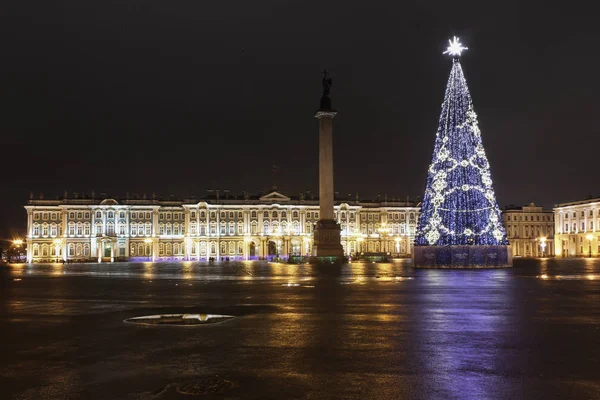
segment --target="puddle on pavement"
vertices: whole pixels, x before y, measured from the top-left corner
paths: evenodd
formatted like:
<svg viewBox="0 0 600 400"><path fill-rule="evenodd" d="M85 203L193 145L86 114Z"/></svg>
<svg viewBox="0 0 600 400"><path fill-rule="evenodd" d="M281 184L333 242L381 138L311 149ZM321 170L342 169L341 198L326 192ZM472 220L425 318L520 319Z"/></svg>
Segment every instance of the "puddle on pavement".
<svg viewBox="0 0 600 400"><path fill-rule="evenodd" d="M229 315L207 314L160 314L158 315L154 315L135 317L124 320L124 322L133 324L144 325L161 325L184 326L190 326L214 324L224 322L236 317Z"/></svg>

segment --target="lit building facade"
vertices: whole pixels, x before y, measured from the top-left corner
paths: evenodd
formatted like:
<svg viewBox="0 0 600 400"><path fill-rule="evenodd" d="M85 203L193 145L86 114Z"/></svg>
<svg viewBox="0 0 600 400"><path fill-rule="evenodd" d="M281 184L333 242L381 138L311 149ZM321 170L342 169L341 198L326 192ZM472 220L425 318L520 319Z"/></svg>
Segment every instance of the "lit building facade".
<svg viewBox="0 0 600 400"><path fill-rule="evenodd" d="M312 250L314 225L319 219L319 199L301 197L293 199L275 191L265 196L218 197L195 201L191 200L175 201L130 199L120 200L111 199L76 198L57 200L30 199L27 205L27 262L85 261L109 262L120 260L158 261L177 260L197 261L228 258L232 260L282 258L293 256L309 256ZM335 200L335 218L341 226L341 239L345 254L350 256L359 253L389 253L395 256L410 256L419 209L415 203L405 202Z"/></svg>
<svg viewBox="0 0 600 400"><path fill-rule="evenodd" d="M592 256L597 257L600 253L600 245L599 241L600 231L600 198L595 198L586 200L560 204L556 205L554 209L556 236L555 234L556 250L556 255L560 257L587 257Z"/></svg>
<svg viewBox="0 0 600 400"><path fill-rule="evenodd" d="M555 255L554 246L554 235L555 227L553 210L545 210L541 207L531 203L527 206L519 207L507 207L502 211L502 216L507 233L507 237L512 250L513 257L546 257Z"/></svg>

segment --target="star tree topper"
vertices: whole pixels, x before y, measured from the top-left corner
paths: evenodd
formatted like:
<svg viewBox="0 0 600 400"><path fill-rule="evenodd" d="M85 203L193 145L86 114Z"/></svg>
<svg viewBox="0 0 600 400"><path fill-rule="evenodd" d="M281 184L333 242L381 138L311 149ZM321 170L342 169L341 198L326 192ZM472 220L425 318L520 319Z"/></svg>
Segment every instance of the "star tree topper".
<svg viewBox="0 0 600 400"><path fill-rule="evenodd" d="M449 40L449 46L445 52L442 54L448 54L452 56L460 56L463 51L468 49L467 47L463 47L459 40L455 35L452 40Z"/></svg>

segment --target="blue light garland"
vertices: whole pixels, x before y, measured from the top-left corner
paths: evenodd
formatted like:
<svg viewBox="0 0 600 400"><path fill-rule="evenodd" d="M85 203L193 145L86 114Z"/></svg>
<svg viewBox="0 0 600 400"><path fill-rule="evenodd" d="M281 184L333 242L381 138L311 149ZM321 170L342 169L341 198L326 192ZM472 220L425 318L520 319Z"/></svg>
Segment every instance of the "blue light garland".
<svg viewBox="0 0 600 400"><path fill-rule="evenodd" d="M507 245L508 243L500 212L492 185L490 167L482 144L481 135L468 88L458 57L453 57L453 64L446 90L436 137L432 161L428 173L426 189L419 218L414 246L483 245Z"/></svg>

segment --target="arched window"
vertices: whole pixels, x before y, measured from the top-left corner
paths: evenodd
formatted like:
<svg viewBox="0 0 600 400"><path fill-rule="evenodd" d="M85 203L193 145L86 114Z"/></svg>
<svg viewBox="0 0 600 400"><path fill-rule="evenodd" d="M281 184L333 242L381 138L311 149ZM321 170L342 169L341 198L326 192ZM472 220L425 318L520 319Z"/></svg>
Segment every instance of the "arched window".
<svg viewBox="0 0 600 400"><path fill-rule="evenodd" d="M268 221L264 221L263 226L263 234L267 235L270 234L270 226Z"/></svg>
<svg viewBox="0 0 600 400"><path fill-rule="evenodd" d="M221 220L220 227L220 235L224 235L226 234L225 229L226 231L226 223L222 221Z"/></svg>
<svg viewBox="0 0 600 400"><path fill-rule="evenodd" d="M101 219L102 217L101 211L97 211L96 214L96 219Z"/></svg>
<svg viewBox="0 0 600 400"><path fill-rule="evenodd" d="M237 243L237 249L238 247L237 253L240 255L242 255L244 251L243 250L243 241L242 243L241 241Z"/></svg>
<svg viewBox="0 0 600 400"><path fill-rule="evenodd" d="M216 221L215 223L214 221L210 223L210 235L216 235Z"/></svg>
<svg viewBox="0 0 600 400"><path fill-rule="evenodd" d="M257 213L256 211L252 211L251 214L251 218L257 218Z"/></svg>
<svg viewBox="0 0 600 400"><path fill-rule="evenodd" d="M167 257L168 256L172 255L172 245L171 243L167 243L165 247L166 253Z"/></svg>
<svg viewBox="0 0 600 400"><path fill-rule="evenodd" d="M312 224L310 222L306 222L305 225L305 232L303 233L312 233Z"/></svg>
<svg viewBox="0 0 600 400"><path fill-rule="evenodd" d="M221 242L221 251L220 249L221 254L225 254L227 251L227 243L225 242Z"/></svg>
<svg viewBox="0 0 600 400"><path fill-rule="evenodd" d="M161 243L159 245L159 256L163 256L164 254L164 245L165 244Z"/></svg>
<svg viewBox="0 0 600 400"><path fill-rule="evenodd" d="M48 256L48 246L45 244L43 244L42 247L42 256Z"/></svg>
<svg viewBox="0 0 600 400"><path fill-rule="evenodd" d="M298 211L293 211L292 214L292 218L298 218Z"/></svg>
<svg viewBox="0 0 600 400"><path fill-rule="evenodd" d="M292 225L293 233L296 235L300 234L299 222L298 221L294 221Z"/></svg>
<svg viewBox="0 0 600 400"><path fill-rule="evenodd" d="M168 235L172 235L172 227L171 223L166 223L165 230L165 234ZM170 255L170 254L171 253L167 254Z"/></svg>
<svg viewBox="0 0 600 400"><path fill-rule="evenodd" d="M164 228L164 223L160 222L162 223L159 223L159 235L164 235L165 227Z"/></svg>
<svg viewBox="0 0 600 400"><path fill-rule="evenodd" d="M237 227L238 225L238 235L242 235L244 230L244 226L243 222L238 222Z"/></svg>
<svg viewBox="0 0 600 400"><path fill-rule="evenodd" d="M195 235L196 233L196 224L195 222L191 222L190 225L190 233L191 235Z"/></svg>
<svg viewBox="0 0 600 400"><path fill-rule="evenodd" d="M230 255L234 255L235 253L235 242L231 241L230 243L229 241L229 253Z"/></svg>
<svg viewBox="0 0 600 400"><path fill-rule="evenodd" d="M89 257L90 255L90 246L87 242L85 245L84 243L84 256Z"/></svg>
<svg viewBox="0 0 600 400"><path fill-rule="evenodd" d="M215 242L211 242L210 247L210 253L212 254L216 254L216 244Z"/></svg>
<svg viewBox="0 0 600 400"><path fill-rule="evenodd" d="M136 223L132 223L131 228L131 235L133 236L137 236L137 225Z"/></svg>
<svg viewBox="0 0 600 400"><path fill-rule="evenodd" d="M269 215L268 211L264 211L263 214L263 218L268 218L269 216Z"/></svg>
<svg viewBox="0 0 600 400"><path fill-rule="evenodd" d="M234 235L235 233L235 223L232 221L230 221L229 224L229 235Z"/></svg>
<svg viewBox="0 0 600 400"><path fill-rule="evenodd" d="M72 243L68 245L68 255L70 256L74 256L75 252L75 247L73 243Z"/></svg>
<svg viewBox="0 0 600 400"><path fill-rule="evenodd" d="M115 232L114 223L110 222L107 225L107 235L112 236L116 233Z"/></svg>
<svg viewBox="0 0 600 400"><path fill-rule="evenodd" d="M69 236L75 236L75 224L72 222L70 222L69 225Z"/></svg>
<svg viewBox="0 0 600 400"><path fill-rule="evenodd" d="M122 210L119 214L119 218L121 219L125 219L125 212L123 211Z"/></svg>
<svg viewBox="0 0 600 400"><path fill-rule="evenodd" d="M46 237L47 236L48 236L49 231L49 227L47 223L44 223L42 226L42 236Z"/></svg>
<svg viewBox="0 0 600 400"><path fill-rule="evenodd" d="M102 235L102 224L101 222L97 222L95 226L95 232L96 236L98 236Z"/></svg>
<svg viewBox="0 0 600 400"><path fill-rule="evenodd" d="M179 235L179 222L178 224L177 222L173 224L173 235Z"/></svg>
<svg viewBox="0 0 600 400"><path fill-rule="evenodd" d="M78 243L76 246L76 256L82 256L83 251L83 247L81 243Z"/></svg>
<svg viewBox="0 0 600 400"><path fill-rule="evenodd" d="M33 236L39 236L40 232L40 227L38 223L35 223L33 226Z"/></svg>
<svg viewBox="0 0 600 400"><path fill-rule="evenodd" d="M205 215L205 211L201 211L200 214L200 218L205 218L206 214Z"/></svg>
<svg viewBox="0 0 600 400"><path fill-rule="evenodd" d="M50 246L50 255L52 256L56 256L56 246Z"/></svg>
<svg viewBox="0 0 600 400"><path fill-rule="evenodd" d="M179 245L180 244L177 243L173 244L173 253L174 255L178 255L179 253Z"/></svg>
<svg viewBox="0 0 600 400"><path fill-rule="evenodd" d="M109 211L107 214L107 218L112 219L114 218L114 213L113 211Z"/></svg>
<svg viewBox="0 0 600 400"><path fill-rule="evenodd" d="M91 226L89 222L86 222L84 225L84 236L90 236L90 228Z"/></svg>
<svg viewBox="0 0 600 400"><path fill-rule="evenodd" d="M278 213L277 211L273 211L272 213L272 217L274 218L278 218Z"/></svg>
<svg viewBox="0 0 600 400"><path fill-rule="evenodd" d="M152 226L150 222L146 222L145 227L145 235L147 236L151 236Z"/></svg>
<svg viewBox="0 0 600 400"><path fill-rule="evenodd" d="M33 256L37 257L38 255L39 257L39 246L38 244L34 244L33 247Z"/></svg>
<svg viewBox="0 0 600 400"><path fill-rule="evenodd" d="M258 225L256 221L252 221L250 227L250 232L253 236L254 235L258 233L258 229L257 225Z"/></svg>
<svg viewBox="0 0 600 400"><path fill-rule="evenodd" d="M279 234L280 232L279 227L279 223L276 221L275 220L272 224L272 228L271 226L272 232L274 234Z"/></svg>
<svg viewBox="0 0 600 400"><path fill-rule="evenodd" d="M201 242L200 247L200 254L202 255L206 255L206 242Z"/></svg>
<svg viewBox="0 0 600 400"><path fill-rule="evenodd" d="M285 221L284 220L281 224L281 233L284 234L288 234L287 229L287 222Z"/></svg>
<svg viewBox="0 0 600 400"><path fill-rule="evenodd" d="M78 222L77 225L77 236L82 236L83 234L83 226L81 222Z"/></svg>
<svg viewBox="0 0 600 400"><path fill-rule="evenodd" d="M56 223L52 223L50 229L50 236L55 237L57 236L57 227Z"/></svg>

